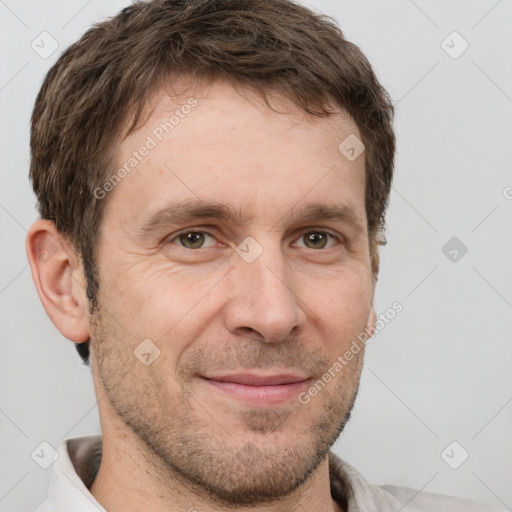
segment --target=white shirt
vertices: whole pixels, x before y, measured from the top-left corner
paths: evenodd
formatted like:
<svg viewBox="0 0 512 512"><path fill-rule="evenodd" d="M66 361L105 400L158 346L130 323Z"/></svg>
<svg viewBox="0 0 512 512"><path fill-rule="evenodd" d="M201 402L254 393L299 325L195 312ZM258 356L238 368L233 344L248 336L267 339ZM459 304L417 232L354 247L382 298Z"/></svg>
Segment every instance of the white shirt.
<svg viewBox="0 0 512 512"><path fill-rule="evenodd" d="M349 512L498 512L501 511L467 500L443 495L428 493L405 487L393 486L379 486L370 484L352 467L333 453L329 453L329 463L332 498ZM101 462L102 436L90 436L65 440L58 446L58 457L54 464L47 498L35 512L106 512L89 491Z"/></svg>

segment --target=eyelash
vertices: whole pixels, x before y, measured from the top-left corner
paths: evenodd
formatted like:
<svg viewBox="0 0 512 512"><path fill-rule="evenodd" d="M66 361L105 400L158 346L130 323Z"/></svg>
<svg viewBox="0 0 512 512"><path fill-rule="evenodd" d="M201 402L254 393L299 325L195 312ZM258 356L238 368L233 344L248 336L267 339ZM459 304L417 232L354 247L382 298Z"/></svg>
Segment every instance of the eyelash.
<svg viewBox="0 0 512 512"><path fill-rule="evenodd" d="M329 231L323 229L313 228L308 228L307 230L301 231L301 235L297 238L300 238L309 233L321 233L327 235L338 242L339 244L343 245L346 243L344 239L341 235L334 234ZM199 233L207 235L215 239L215 236L207 231L199 229L193 229L189 228L172 235L163 242L164 245L168 243L172 243L180 237L180 236L191 233ZM176 243L180 248L189 250L190 251L197 251L202 249L206 249L209 247L201 247L197 249L191 249L183 246ZM310 249L313 250L320 250L324 248L319 249ZM327 248L323 250L329 249L330 247ZM308 249L308 247L302 247Z"/></svg>

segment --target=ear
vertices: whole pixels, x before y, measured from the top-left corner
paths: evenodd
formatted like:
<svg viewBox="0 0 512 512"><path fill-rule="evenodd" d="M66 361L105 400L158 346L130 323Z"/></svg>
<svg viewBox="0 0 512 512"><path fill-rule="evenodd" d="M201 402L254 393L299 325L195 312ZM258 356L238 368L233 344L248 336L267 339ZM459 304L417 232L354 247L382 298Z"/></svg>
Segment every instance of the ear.
<svg viewBox="0 0 512 512"><path fill-rule="evenodd" d="M31 226L28 232L26 240L26 250L34 283L43 306L51 320L64 337L76 343L80 343L89 340L88 303L86 292L86 281L80 259L67 241L57 230L55 225L52 221L40 219Z"/></svg>
<svg viewBox="0 0 512 512"><path fill-rule="evenodd" d="M372 337L376 329L376 323L377 317L375 309L372 301L372 305L369 314L367 323L366 332L370 333Z"/></svg>
<svg viewBox="0 0 512 512"><path fill-rule="evenodd" d="M370 336L374 336L373 335L376 329L376 325L377 317L375 309L373 304L375 293L376 286L378 279L378 272L372 272L372 298L371 307L368 318L367 323L366 332L371 333Z"/></svg>

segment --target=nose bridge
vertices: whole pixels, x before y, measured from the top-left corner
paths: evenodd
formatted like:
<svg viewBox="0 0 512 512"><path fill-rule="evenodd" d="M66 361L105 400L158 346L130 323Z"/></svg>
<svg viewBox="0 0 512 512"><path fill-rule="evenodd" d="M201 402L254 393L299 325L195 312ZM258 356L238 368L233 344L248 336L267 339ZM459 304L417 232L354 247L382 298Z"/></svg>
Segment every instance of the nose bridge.
<svg viewBox="0 0 512 512"><path fill-rule="evenodd" d="M274 342L284 340L300 322L301 316L300 305L297 300L289 268L279 242L269 236L261 237L261 244L253 239L244 241L237 249L238 257L234 266L234 277L232 299L228 317L228 328L232 331L238 329L249 328L259 333L265 341Z"/></svg>

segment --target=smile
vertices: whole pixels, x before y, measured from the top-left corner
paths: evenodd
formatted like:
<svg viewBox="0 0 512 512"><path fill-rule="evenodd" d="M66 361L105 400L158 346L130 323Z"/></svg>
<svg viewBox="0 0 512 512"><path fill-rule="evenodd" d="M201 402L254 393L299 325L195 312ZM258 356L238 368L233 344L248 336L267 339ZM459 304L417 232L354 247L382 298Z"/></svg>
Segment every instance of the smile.
<svg viewBox="0 0 512 512"><path fill-rule="evenodd" d="M261 376L250 374L237 374L228 376L202 377L203 382L219 391L237 399L247 405L254 406L261 406L265 407L282 404L297 396L300 392L308 387L310 379L302 376L286 374L267 376Z"/></svg>

